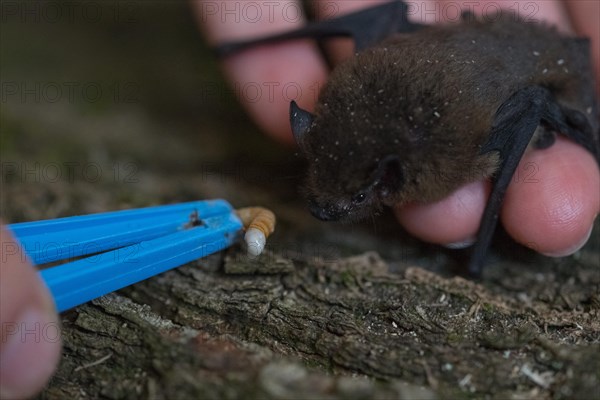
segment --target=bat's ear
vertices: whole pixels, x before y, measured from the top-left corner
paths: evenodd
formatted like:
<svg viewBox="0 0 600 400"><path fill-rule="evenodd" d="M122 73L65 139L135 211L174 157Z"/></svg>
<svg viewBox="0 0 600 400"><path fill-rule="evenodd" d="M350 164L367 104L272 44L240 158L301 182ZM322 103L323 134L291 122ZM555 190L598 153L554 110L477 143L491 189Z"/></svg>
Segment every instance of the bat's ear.
<svg viewBox="0 0 600 400"><path fill-rule="evenodd" d="M303 138L310 128L315 117L309 112L298 107L295 101L291 101L290 106L290 120L292 132L294 137L297 144L301 144Z"/></svg>
<svg viewBox="0 0 600 400"><path fill-rule="evenodd" d="M375 178L373 182L375 188L384 201L401 190L404 182L402 167L400 157L397 155L389 155L382 159L379 163L375 173Z"/></svg>

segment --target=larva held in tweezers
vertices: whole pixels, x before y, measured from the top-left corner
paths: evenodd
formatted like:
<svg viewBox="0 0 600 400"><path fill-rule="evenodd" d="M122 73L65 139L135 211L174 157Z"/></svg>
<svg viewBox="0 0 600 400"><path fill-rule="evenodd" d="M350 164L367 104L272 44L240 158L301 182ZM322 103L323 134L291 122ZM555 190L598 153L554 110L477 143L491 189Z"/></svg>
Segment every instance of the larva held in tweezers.
<svg viewBox="0 0 600 400"><path fill-rule="evenodd" d="M254 258L261 254L266 244L266 240L274 231L276 222L276 218L273 212L263 207L247 207L245 208L237 209L236 213L244 225L245 233L244 239L247 245L249 257Z"/></svg>

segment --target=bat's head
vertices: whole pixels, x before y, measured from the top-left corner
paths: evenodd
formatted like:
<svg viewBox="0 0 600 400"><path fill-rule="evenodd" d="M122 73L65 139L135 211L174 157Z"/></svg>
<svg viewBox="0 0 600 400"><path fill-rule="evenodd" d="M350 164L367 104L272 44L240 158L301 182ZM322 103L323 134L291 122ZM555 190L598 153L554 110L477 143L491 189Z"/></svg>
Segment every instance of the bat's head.
<svg viewBox="0 0 600 400"><path fill-rule="evenodd" d="M325 221L345 221L358 220L373 214L381 209L383 205L392 205L397 195L402 189L404 180L401 159L384 140L377 140L373 137L365 137L365 131L354 125L351 120L341 116L340 120L331 117L328 112L313 114L300 108L292 101L290 109L290 117L293 133L301 151L308 161L308 174L305 186L305 192L311 213L316 217Z"/></svg>
<svg viewBox="0 0 600 400"><path fill-rule="evenodd" d="M471 173L478 173L479 169L485 170L484 177L488 176L487 165L475 165L480 143L477 134L459 135L465 121L484 127L484 131L489 128L488 116L469 110L462 110L458 113L459 101L448 102L448 96L454 100L461 90L441 90L436 83L444 78L446 66L412 58L399 46L393 48L374 48L363 52L336 67L321 90L314 114L301 109L293 101L290 108L290 120L293 133L300 150L309 164L305 190L312 213L321 220L357 220L371 215L382 207L411 202L430 202L440 200L464 183L474 180ZM459 114L462 119L452 117Z"/></svg>

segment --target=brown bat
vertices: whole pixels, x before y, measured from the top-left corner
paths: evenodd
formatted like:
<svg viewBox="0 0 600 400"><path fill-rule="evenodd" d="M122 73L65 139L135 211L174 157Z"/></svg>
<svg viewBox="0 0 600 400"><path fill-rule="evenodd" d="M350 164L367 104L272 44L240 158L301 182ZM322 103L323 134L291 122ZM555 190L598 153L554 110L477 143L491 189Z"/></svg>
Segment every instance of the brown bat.
<svg viewBox="0 0 600 400"><path fill-rule="evenodd" d="M334 69L320 95L314 115L291 103L290 117L293 134L309 165L306 192L312 214L322 220L357 220L385 207L415 201L430 202L442 199L466 183L486 178L493 179L493 188L484 213L469 268L472 275L480 275L506 189L529 142L539 148L552 146L557 132L567 136L588 150L600 161L598 112L587 38L566 38L548 26L525 22L512 16L485 22L465 13L461 23L427 26L408 23L405 5L401 0L332 20L311 24L300 30L244 43L227 44L218 48L223 55L261 44L303 37L354 36L358 54Z"/></svg>

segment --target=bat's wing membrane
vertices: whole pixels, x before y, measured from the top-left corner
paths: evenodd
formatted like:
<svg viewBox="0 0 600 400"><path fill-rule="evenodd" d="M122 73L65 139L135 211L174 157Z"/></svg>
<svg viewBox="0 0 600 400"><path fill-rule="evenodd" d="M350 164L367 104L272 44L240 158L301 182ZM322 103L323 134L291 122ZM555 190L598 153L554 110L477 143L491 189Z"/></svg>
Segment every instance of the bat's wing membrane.
<svg viewBox="0 0 600 400"><path fill-rule="evenodd" d="M395 33L410 32L419 29L421 25L408 22L408 6L402 1L396 0L388 3L349 14L336 18L311 23L300 29L246 41L223 43L215 48L218 55L224 57L252 47L289 40L308 38L313 38L318 40L330 37L352 37L355 41L356 51L360 51L379 42Z"/></svg>
<svg viewBox="0 0 600 400"><path fill-rule="evenodd" d="M493 187L481 223L476 243L473 248L473 252L468 271L475 276L479 276L482 270L484 259L497 223L499 213L506 190L521 159L538 125L542 124L549 127L553 130L564 134L584 147L597 156L597 151L592 134L592 129L584 115L577 111L561 107L547 89L540 87L527 87L516 92L506 101L502 104L496 113L490 137L481 150L482 154L494 151L500 152L501 165L493 181Z"/></svg>

